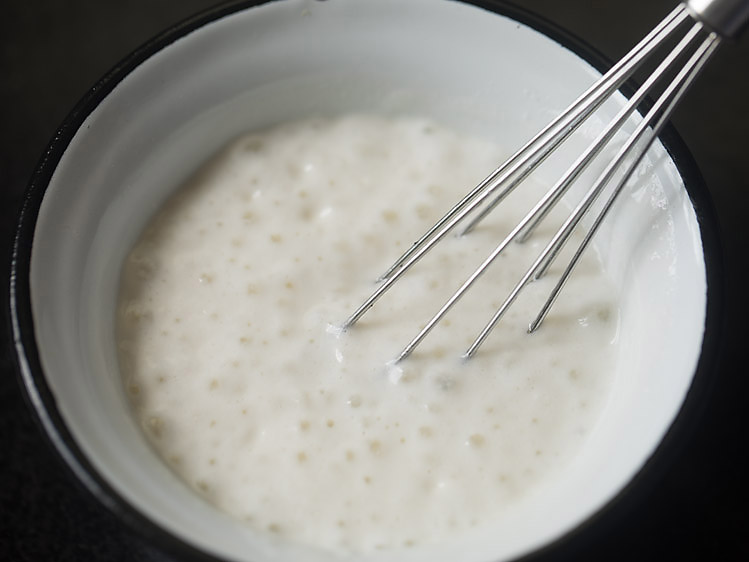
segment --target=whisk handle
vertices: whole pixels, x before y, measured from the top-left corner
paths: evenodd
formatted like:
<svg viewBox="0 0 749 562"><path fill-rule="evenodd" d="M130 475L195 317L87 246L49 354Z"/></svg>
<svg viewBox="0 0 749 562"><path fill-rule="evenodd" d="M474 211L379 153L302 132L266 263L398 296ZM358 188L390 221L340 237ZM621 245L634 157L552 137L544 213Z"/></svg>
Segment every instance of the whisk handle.
<svg viewBox="0 0 749 562"><path fill-rule="evenodd" d="M695 18L705 24L723 37L735 39L745 30L749 21L749 0L689 0L684 3Z"/></svg>

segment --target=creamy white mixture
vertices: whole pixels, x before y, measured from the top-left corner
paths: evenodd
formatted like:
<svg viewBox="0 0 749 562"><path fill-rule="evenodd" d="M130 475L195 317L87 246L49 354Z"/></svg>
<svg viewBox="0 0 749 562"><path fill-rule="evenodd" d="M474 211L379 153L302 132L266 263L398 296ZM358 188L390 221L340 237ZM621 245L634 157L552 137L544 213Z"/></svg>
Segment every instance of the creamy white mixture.
<svg viewBox="0 0 749 562"><path fill-rule="evenodd" d="M355 552L438 543L477 527L494 525L543 483L556 478L582 446L606 400L613 376L617 311L612 291L593 252L588 252L540 332L528 336L525 329L555 281L551 277L532 284L472 360L463 363L459 358L545 242L551 226L523 245L514 244L410 357L395 370L385 367L510 228L540 192L530 183L468 237L450 237L402 279L353 329L339 336L329 327L342 323L374 288L373 280L435 220L502 160L503 150L489 142L460 135L423 120L352 116L335 120L294 123L240 138L218 155L169 201L144 232L124 266L118 318L121 371L137 416L153 446L174 471L212 503L258 529L292 541Z"/></svg>

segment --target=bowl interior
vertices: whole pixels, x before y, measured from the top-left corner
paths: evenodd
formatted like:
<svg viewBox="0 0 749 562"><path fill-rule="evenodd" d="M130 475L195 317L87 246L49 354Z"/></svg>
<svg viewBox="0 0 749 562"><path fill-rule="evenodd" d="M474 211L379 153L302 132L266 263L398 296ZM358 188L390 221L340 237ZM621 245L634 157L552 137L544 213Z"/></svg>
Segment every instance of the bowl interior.
<svg viewBox="0 0 749 562"><path fill-rule="evenodd" d="M406 3L390 0L339 2L283 0L236 12L190 32L158 51L122 79L92 110L68 146L52 178L40 208L31 261L31 297L36 340L45 376L61 416L79 449L110 488L148 518L182 540L209 553L235 560L324 559L324 553L300 552L252 534L193 495L153 454L133 421L119 377L114 343L114 313L121 263L143 227L165 198L217 149L242 132L297 118L358 112L429 117L457 129L491 138L514 150L591 83L598 73L570 50L529 27L476 7L449 1L416 0ZM472 560L503 559L535 549L575 527L618 494L652 454L680 408L695 371L704 329L706 302L706 277L698 222L676 166L661 145L651 149L646 167L621 199L595 242L621 294L620 350L614 391L599 423L579 457L557 482L527 502L503 531L472 539ZM465 543L425 554L432 560L465 559ZM539 172L550 179L564 170L554 159ZM611 116L624 99L618 96L603 109ZM403 553L403 560L424 557L422 553ZM582 150L582 139L564 150Z"/></svg>

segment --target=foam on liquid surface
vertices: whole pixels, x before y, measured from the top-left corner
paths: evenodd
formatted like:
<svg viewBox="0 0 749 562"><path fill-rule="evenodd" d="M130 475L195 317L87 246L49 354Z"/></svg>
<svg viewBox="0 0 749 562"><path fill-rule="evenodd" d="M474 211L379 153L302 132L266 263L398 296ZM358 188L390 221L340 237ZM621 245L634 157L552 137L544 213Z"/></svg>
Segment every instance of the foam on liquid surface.
<svg viewBox="0 0 749 562"><path fill-rule="evenodd" d="M591 251L585 256L541 330L530 336L524 331L556 279L543 279L531 285L471 361L458 359L543 246L552 226L545 227L527 244L512 246L408 359L392 368L387 365L510 229L541 192L532 184L506 202L470 236L448 238L407 274L351 331L341 334L329 328L341 323L375 287L373 280L431 224L503 159L504 151L489 142L460 135L425 120L352 116L335 120L294 123L240 138L218 155L169 201L143 234L124 266L118 316L118 335L123 379L137 416L153 446L174 471L207 500L258 529L285 539L337 550L363 552L438 543L482 527L500 526L515 506L560 475L584 443L606 401L613 377L617 313L611 287Z"/></svg>

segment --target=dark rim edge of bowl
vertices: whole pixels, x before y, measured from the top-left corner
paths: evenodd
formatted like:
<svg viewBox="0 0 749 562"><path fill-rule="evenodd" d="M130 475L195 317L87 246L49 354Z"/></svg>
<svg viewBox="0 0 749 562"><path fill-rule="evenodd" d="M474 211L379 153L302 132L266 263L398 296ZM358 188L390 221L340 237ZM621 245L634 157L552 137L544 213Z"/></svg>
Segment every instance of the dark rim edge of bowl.
<svg viewBox="0 0 749 562"><path fill-rule="evenodd" d="M55 169L70 142L86 118L123 78L151 56L200 27L234 13L273 0L234 0L197 14L170 27L135 50L117 64L85 94L60 126L40 159L24 194L11 254L10 300L9 305L15 359L24 395L43 433L82 488L149 542L180 559L211 560L216 559L200 548L183 540L149 519L111 487L92 465L77 444L58 410L55 397L45 380L35 339L30 296L29 278L33 237L42 200ZM620 519L645 500L648 491L662 478L672 459L686 444L686 438L695 429L708 401L714 377L710 376L718 366L723 329L722 247L719 240L719 229L710 195L695 161L673 126L669 124L660 135L660 139L678 168L696 213L700 230L707 277L707 301L704 337L698 362L687 396L657 449L636 474L609 502L559 538L521 557L522 561L541 560L565 550L567 555L584 553L587 544L596 536L604 536ZM508 17L541 33L574 53L601 72L612 66L610 61L581 39L548 20L506 0L456 0ZM628 96L635 90L632 83L621 89Z"/></svg>

